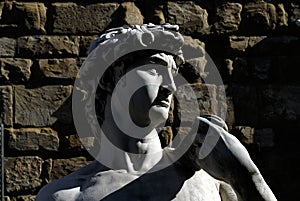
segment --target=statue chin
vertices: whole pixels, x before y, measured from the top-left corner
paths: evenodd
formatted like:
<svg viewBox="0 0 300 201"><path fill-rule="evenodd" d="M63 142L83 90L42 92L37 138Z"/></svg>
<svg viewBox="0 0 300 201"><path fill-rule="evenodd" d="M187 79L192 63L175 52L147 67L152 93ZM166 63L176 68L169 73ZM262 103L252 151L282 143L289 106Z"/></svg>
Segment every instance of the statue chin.
<svg viewBox="0 0 300 201"><path fill-rule="evenodd" d="M155 125L160 124L167 120L168 119L169 107L168 108L160 106L155 106L157 105L153 106L152 106L149 112L149 117L151 121L152 124Z"/></svg>

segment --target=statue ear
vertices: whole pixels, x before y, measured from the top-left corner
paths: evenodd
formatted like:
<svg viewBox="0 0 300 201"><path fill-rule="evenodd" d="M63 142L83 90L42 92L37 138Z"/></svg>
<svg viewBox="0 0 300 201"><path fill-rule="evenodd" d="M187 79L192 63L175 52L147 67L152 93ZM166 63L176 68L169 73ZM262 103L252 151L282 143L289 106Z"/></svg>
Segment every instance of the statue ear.
<svg viewBox="0 0 300 201"><path fill-rule="evenodd" d="M113 68L108 68L105 72L101 78L99 82L99 87L104 90L110 93L112 93L115 85L114 82L114 73L112 69Z"/></svg>
<svg viewBox="0 0 300 201"><path fill-rule="evenodd" d="M125 73L126 71L124 66L124 62L120 61L122 62L117 62L112 64L105 72L99 82L99 87L104 90L112 94L114 88L120 79Z"/></svg>

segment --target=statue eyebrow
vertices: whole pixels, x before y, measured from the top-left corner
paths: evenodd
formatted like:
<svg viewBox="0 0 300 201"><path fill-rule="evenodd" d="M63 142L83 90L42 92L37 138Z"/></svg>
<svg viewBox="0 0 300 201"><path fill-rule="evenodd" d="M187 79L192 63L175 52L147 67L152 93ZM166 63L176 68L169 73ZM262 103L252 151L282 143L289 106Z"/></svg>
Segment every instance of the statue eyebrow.
<svg viewBox="0 0 300 201"><path fill-rule="evenodd" d="M167 62L164 60L160 58L156 57L151 57L150 60L151 63L160 64L166 66L168 66L168 62Z"/></svg>
<svg viewBox="0 0 300 201"><path fill-rule="evenodd" d="M149 58L150 63L164 65L162 66L170 67L176 75L178 73L179 67L176 63L176 62L175 60L175 65L171 64L173 63L171 61L170 63L163 59L159 57L154 56ZM173 58L174 59L177 59L175 58L174 57L173 55Z"/></svg>

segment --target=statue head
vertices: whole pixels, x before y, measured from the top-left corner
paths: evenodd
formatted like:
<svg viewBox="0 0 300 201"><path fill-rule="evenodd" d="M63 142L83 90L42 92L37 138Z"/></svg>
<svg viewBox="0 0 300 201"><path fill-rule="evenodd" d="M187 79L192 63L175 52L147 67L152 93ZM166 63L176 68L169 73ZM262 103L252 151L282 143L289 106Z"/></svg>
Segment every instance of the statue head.
<svg viewBox="0 0 300 201"><path fill-rule="evenodd" d="M182 55L183 37L179 34L177 25L168 25L170 24L160 25L146 24L142 25L129 26L111 29L107 31L92 43L88 53L88 57L82 66L87 70L81 71L80 77L89 81L99 79L95 100L97 118L101 126L104 119L107 96L111 96L117 84L123 76L123 83L127 82L127 90L135 88L129 84L131 82L137 86L145 85L138 89L130 101L129 106L132 120L139 126L145 126L149 124L150 118L147 123L137 121L142 118L140 114L134 115L134 108L131 106L138 104L134 104L134 99L138 93L143 94L143 89L148 89L148 94L154 96L154 92L157 93L163 89L171 94L174 90L174 83L170 83L162 87L163 83L150 84L145 80L139 83L134 79L129 80L128 76L125 76L129 71L136 70L142 66L145 71L147 67L150 74L156 74L162 76L168 76L167 80L173 79L173 77L177 72L184 60ZM86 87L84 90L87 94L86 101L93 97L88 95L93 91L95 86L88 85L82 82L82 89ZM166 71L161 75L157 71L164 69L163 66L171 70L172 75L168 75ZM144 107L140 106L139 111L143 109L148 108L151 103L145 100ZM97 77L95 72L102 68L103 73L101 77ZM89 114L91 109L87 104L86 107L86 114ZM165 119L170 106L169 104L164 114ZM121 100L127 98L126 94L119 99ZM147 77L149 79L154 77ZM135 103L139 100L136 99ZM140 99L139 102L144 100ZM90 120L94 122L91 118Z"/></svg>
<svg viewBox="0 0 300 201"><path fill-rule="evenodd" d="M154 130L159 124L161 127L168 117L171 104L172 95L176 88L175 83L186 84L187 82L183 77L177 76L175 82L174 78L184 62L182 50L184 42L182 35L178 31L179 27L176 25L158 25L148 24L146 25L127 26L109 30L92 43L88 56L80 70L79 77L75 82L75 89L73 93L73 112L74 120L77 132L80 133L80 137L92 137L93 134L97 140L104 142L99 136L105 138L106 134L102 136L105 124L113 119L116 123L118 128L126 134L134 138L143 139L143 132L147 133L148 128ZM193 106L192 113L199 114L196 98L192 97ZM178 153L184 153L188 146L184 146ZM92 155L94 156L101 152L96 150ZM193 90L188 86L191 95L193 96ZM183 114L180 118L186 119L194 117L189 117L183 118ZM118 139L122 139L122 135L118 135ZM177 140L178 144L180 143L180 136ZM182 77L181 83L177 82ZM184 97L180 98L184 101ZM177 154L179 158L181 154Z"/></svg>

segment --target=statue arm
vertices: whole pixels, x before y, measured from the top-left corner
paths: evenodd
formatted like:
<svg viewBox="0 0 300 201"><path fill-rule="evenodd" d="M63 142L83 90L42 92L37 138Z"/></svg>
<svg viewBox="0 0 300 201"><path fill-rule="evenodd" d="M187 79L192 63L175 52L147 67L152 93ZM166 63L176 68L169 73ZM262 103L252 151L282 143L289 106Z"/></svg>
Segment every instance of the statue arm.
<svg viewBox="0 0 300 201"><path fill-rule="evenodd" d="M237 195L239 200L248 201L252 200L259 201L259 200L266 201L275 201L277 200L256 166L250 157L245 147L240 143L238 139L226 131L227 126L224 127L225 122L218 117L211 115L213 116L199 117L197 119L199 127L193 146L194 148L192 152L188 153L189 157L197 167L203 169L214 177L230 184L233 188ZM196 150L195 147L199 147Z"/></svg>

